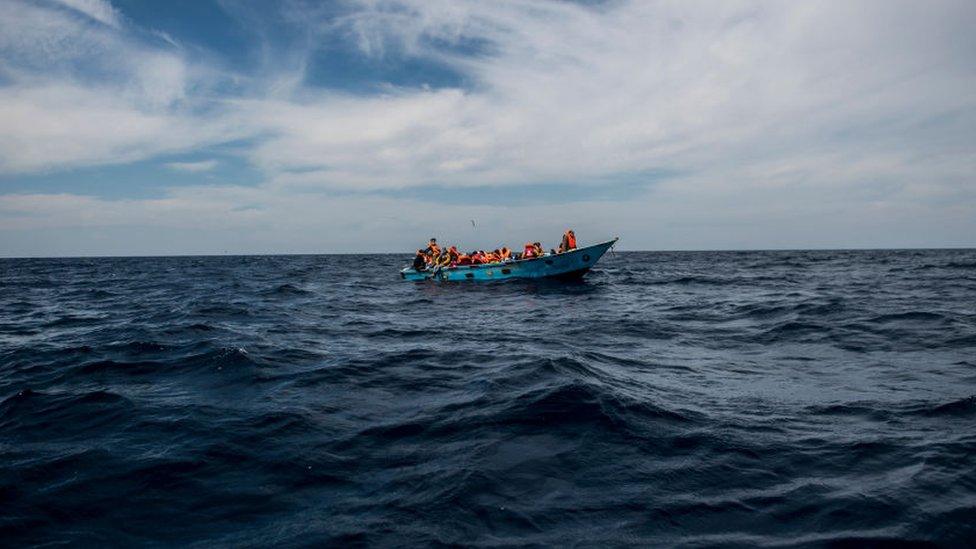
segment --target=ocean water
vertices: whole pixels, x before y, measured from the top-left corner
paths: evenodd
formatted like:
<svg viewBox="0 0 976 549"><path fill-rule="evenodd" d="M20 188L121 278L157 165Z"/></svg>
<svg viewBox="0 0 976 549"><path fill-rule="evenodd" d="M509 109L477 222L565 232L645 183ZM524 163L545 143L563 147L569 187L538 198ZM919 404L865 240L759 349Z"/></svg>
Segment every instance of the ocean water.
<svg viewBox="0 0 976 549"><path fill-rule="evenodd" d="M402 546L849 545L902 542L956 547L976 544L976 250L884 251L620 253L608 256L581 282L409 283L396 275L409 256L273 256L0 260L0 545Z"/></svg>

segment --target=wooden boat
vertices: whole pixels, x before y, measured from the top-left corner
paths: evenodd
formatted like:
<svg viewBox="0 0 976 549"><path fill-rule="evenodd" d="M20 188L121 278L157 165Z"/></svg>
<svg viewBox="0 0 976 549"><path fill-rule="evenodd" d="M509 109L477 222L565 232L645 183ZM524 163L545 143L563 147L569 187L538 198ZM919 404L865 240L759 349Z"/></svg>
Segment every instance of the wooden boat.
<svg viewBox="0 0 976 549"><path fill-rule="evenodd" d="M612 240L576 249L559 254L547 254L542 257L487 264L458 266L438 269L434 268L419 272L408 266L400 271L401 277L406 280L417 281L429 280L448 281L462 281L469 280L482 281L524 278L536 279L541 278L574 279L584 276L616 242L618 238Z"/></svg>

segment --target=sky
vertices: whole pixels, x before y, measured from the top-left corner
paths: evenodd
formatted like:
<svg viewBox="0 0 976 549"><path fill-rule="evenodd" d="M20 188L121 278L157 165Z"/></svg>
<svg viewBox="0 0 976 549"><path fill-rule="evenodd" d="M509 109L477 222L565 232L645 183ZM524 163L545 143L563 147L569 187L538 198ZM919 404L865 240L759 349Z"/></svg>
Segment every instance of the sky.
<svg viewBox="0 0 976 549"><path fill-rule="evenodd" d="M976 4L970 0L745 1L339 0L330 2L237 0L0 0L0 256L174 255L189 254L410 252L433 236L468 249L539 240L552 247L569 226L584 244L619 236L621 250L975 247L976 232Z"/></svg>

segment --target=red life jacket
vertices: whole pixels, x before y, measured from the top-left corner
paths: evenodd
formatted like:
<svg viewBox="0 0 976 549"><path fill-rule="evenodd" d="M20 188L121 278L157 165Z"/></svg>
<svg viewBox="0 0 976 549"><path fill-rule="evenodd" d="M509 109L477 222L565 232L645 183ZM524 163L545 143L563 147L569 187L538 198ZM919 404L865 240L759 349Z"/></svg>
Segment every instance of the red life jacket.
<svg viewBox="0 0 976 549"><path fill-rule="evenodd" d="M568 249L575 249L577 246L575 235L571 231L567 231L564 235L567 243Z"/></svg>

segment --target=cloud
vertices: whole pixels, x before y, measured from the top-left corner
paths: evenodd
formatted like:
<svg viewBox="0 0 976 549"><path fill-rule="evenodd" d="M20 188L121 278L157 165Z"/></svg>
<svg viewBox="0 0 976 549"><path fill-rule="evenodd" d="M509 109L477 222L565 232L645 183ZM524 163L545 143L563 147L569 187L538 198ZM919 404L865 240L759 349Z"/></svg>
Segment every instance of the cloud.
<svg viewBox="0 0 976 549"><path fill-rule="evenodd" d="M198 96L224 80L216 69L191 63L178 51L144 44L131 31L113 27L95 27L65 11L15 1L0 17L0 48L5 60L0 62L0 73L9 81L0 87L0 174L26 174L105 164L121 164L234 139L246 133L242 121L206 97ZM91 9L94 14L107 17L98 7L111 8L107 3L77 4Z"/></svg>
<svg viewBox="0 0 976 549"><path fill-rule="evenodd" d="M4 255L67 255L217 253L403 252L414 248L430 235L471 249L538 240L554 247L564 227L573 227L584 243L621 235L620 249L715 249L784 248L888 247L972 246L971 234L976 234L976 200L961 200L950 186L943 187L948 204L918 199L918 189L904 187L885 196L863 196L864 190L840 186L827 191L815 184L771 188L764 182L738 186L723 185L698 176L665 180L642 196L622 202L581 201L550 206L543 201L481 204L476 202L457 207L434 205L415 198L395 198L378 194L339 194L306 190L285 193L271 187L211 186L174 187L164 197L147 199L109 199L70 193L0 195L0 252Z"/></svg>
<svg viewBox="0 0 976 549"><path fill-rule="evenodd" d="M965 21L976 22L973 9L964 2L944 2L924 11L911 3L863 2L853 6L737 2L717 6L692 2L620 2L597 8L561 2L455 2L373 1L339 20L309 20L310 33L346 32L366 57L411 56L445 63L475 83L467 88L389 88L383 93L353 96L308 88L292 96L251 98L238 104L266 134L249 155L277 184L342 188L392 188L415 185L498 185L560 181L599 182L603 176L659 169L709 173L718 178L748 166L775 166L780 184L861 171L854 184L905 178L906 173L883 166L916 166L919 158L941 157L930 178L959 177L971 166L972 150L954 145L973 140L976 98L960 91L974 87L973 59L965 54ZM481 44L474 54L457 53L467 43ZM872 175L862 173L870 164L879 167ZM811 158L831 159L829 163L812 163Z"/></svg>
<svg viewBox="0 0 976 549"><path fill-rule="evenodd" d="M976 200L976 57L976 9L970 1L939 0L929 3L871 0L853 3L711 2L621 0L607 3L500 1L362 0L321 8L304 3L288 4L277 17L254 15L251 7L223 4L244 13L260 54L254 64L228 70L218 53L187 45L187 39L150 39L106 2L73 0L70 10L16 1L0 17L0 173L14 176L141 160L233 142L235 154L264 175L258 188L212 187L176 190L167 199L89 202L82 194L40 195L6 197L7 228L124 222L194 217L204 207L209 218L238 228L250 222L287 241L283 227L329 231L320 219L333 215L333 228L356 226L352 215L396 216L425 203L376 194L414 188L485 189L524 185L606 185L608 181L640 183L648 172L676 174L647 185L645 193L613 206L584 200L538 216L538 225L516 219L502 207L443 206L445 219L468 220L471 211L506 220L512 233L571 218L595 232L614 231L592 216L642 234L661 234L689 246L764 240L821 245L829 237L847 243L842 228L872 237L864 242L890 243L914 238L906 228L956 243L946 226L962 232ZM357 92L328 87L342 73L317 81L312 71L337 39L350 48L347 61L380 64L415 60L459 74L457 83L423 86L381 82ZM382 233L393 226L361 220L357 237L369 249L382 249ZM173 170L208 171L219 180L222 165L204 161L168 164ZM47 209L55 205L117 212L98 219ZM860 224L863 219L894 232L891 237ZM425 234L437 226L414 227ZM782 228L796 220L796 231Z"/></svg>
<svg viewBox="0 0 976 549"><path fill-rule="evenodd" d="M215 160L202 160L204 161L181 162L170 162L165 165L169 168L178 171L193 173L206 172L212 170L218 166L218 162Z"/></svg>
<svg viewBox="0 0 976 549"><path fill-rule="evenodd" d="M111 27L119 27L121 23L119 14L107 0L56 0L57 2L86 15L91 18Z"/></svg>
<svg viewBox="0 0 976 549"><path fill-rule="evenodd" d="M194 116L167 110L143 109L127 100L115 88L101 89L93 86L83 87L61 83L45 85L0 88L0 117L5 121L0 133L0 171L15 174L91 165L123 163L140 160L164 153L184 151L187 147L222 141L235 134L229 118Z"/></svg>
<svg viewBox="0 0 976 549"><path fill-rule="evenodd" d="M308 35L298 77L284 73L234 95L215 98L205 81L222 73L215 68L192 63L180 49L152 47L115 28L62 33L68 38L44 49L49 57L80 63L70 52L88 49L98 66L116 68L115 82L89 81L69 75L45 81L43 74L21 79L4 92L5 113L18 123L5 123L0 170L22 172L137 159L231 139L254 139L245 156L279 185L298 184L348 188L394 188L413 185L476 185L598 180L602 176L658 169L720 172L747 163L780 162L812 153L845 162L845 150L863 167L865 155L892 158L907 164L949 141L973 137L974 96L957 92L976 86L971 58L959 42L975 12L966 2L937 2L937 9L920 9L913 3L863 2L855 6L733 2L718 7L696 2L620 2L597 7L561 2L447 2L380 0L362 3L342 17L309 15L300 24ZM385 93L358 95L316 88L300 77L316 54L315 43L328 33L345 33L366 58L396 55L434 60L470 77L469 88L388 88ZM51 33L49 27L20 26L10 41L25 57ZM90 14L117 13L108 3L74 1L71 5ZM50 21L60 16L36 7L20 17ZM481 44L474 53L459 53L467 43ZM956 160L964 163L971 151L957 149ZM82 23L65 19L57 26L72 29ZM37 131L26 120L39 120Z"/></svg>

